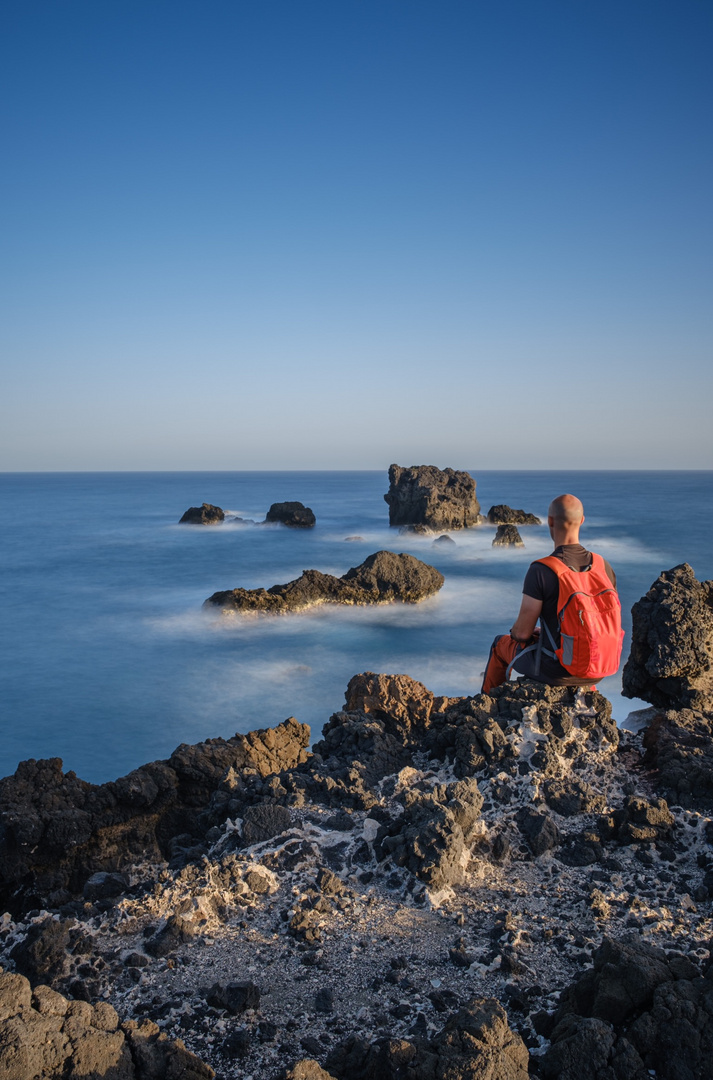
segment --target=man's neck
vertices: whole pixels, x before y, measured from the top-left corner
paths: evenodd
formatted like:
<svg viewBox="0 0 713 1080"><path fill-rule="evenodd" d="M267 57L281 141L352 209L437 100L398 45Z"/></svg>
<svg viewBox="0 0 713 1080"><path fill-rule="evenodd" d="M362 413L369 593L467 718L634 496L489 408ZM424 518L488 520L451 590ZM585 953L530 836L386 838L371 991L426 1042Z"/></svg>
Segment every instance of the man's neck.
<svg viewBox="0 0 713 1080"><path fill-rule="evenodd" d="M556 547L568 545L580 545L579 531L568 531L554 529L552 538Z"/></svg>

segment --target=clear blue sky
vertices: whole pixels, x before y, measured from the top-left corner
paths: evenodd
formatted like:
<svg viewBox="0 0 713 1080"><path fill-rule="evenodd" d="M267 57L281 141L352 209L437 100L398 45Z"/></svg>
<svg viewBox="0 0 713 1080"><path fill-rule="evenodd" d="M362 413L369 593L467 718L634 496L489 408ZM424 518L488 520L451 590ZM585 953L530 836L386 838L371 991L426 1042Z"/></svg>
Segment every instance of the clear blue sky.
<svg viewBox="0 0 713 1080"><path fill-rule="evenodd" d="M713 467L711 266L713 5L707 0L43 0L5 0L0 17L1 153L0 469L168 469L381 468L393 461L479 468Z"/></svg>

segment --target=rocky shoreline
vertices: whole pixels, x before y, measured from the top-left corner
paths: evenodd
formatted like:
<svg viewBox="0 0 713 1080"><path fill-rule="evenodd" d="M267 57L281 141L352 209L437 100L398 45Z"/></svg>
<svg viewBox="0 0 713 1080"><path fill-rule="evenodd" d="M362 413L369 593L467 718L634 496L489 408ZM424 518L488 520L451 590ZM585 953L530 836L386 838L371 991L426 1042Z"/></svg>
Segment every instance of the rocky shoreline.
<svg viewBox="0 0 713 1080"><path fill-rule="evenodd" d="M0 1075L4 1080L48 1076L277 1078L296 1080L524 1080L525 1076L576 1080L708 1080L713 1058L713 705L704 680L713 620L709 587L680 566L661 576L636 622L625 686L643 666L670 692L643 732L618 731L608 701L597 692L548 687L522 680L470 698L438 698L408 676L363 673L349 682L344 708L332 716L309 753L309 730L292 718L273 729L178 748L172 757L99 787L62 772L60 762L26 762L0 785L0 955ZM688 632L671 616L689 592L699 620ZM655 665L661 655L678 674L666 683Z"/></svg>

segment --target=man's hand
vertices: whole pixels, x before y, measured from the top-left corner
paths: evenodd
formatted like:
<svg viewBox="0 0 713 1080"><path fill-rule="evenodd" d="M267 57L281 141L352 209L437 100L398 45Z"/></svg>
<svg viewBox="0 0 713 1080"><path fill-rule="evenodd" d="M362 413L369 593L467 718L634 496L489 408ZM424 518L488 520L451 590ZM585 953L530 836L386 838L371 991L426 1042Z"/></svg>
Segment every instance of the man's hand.
<svg viewBox="0 0 713 1080"><path fill-rule="evenodd" d="M542 601L533 598L523 594L520 611L517 618L510 631L510 636L518 642L527 643L533 636L538 619L542 609Z"/></svg>

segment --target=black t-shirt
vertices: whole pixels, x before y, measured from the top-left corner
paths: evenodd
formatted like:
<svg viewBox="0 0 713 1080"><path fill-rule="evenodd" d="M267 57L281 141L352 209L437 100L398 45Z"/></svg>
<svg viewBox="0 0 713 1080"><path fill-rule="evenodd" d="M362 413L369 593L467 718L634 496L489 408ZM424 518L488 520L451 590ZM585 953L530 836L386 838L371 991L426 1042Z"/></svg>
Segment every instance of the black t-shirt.
<svg viewBox="0 0 713 1080"><path fill-rule="evenodd" d="M541 616L559 647L559 640L557 609L559 591L559 580L556 573L549 567L539 562L533 562L528 569L523 586L522 593L543 603ZM535 652L524 655L514 666L519 673L552 685L589 686L592 681L579 679L570 675L557 660L542 654L539 674L535 675ZM592 562L592 554L580 544L559 545L551 554L561 559L568 568L581 572L589 568ZM616 575L608 562L604 560L606 572L612 583L616 587ZM544 647L551 650L551 644L545 634Z"/></svg>

